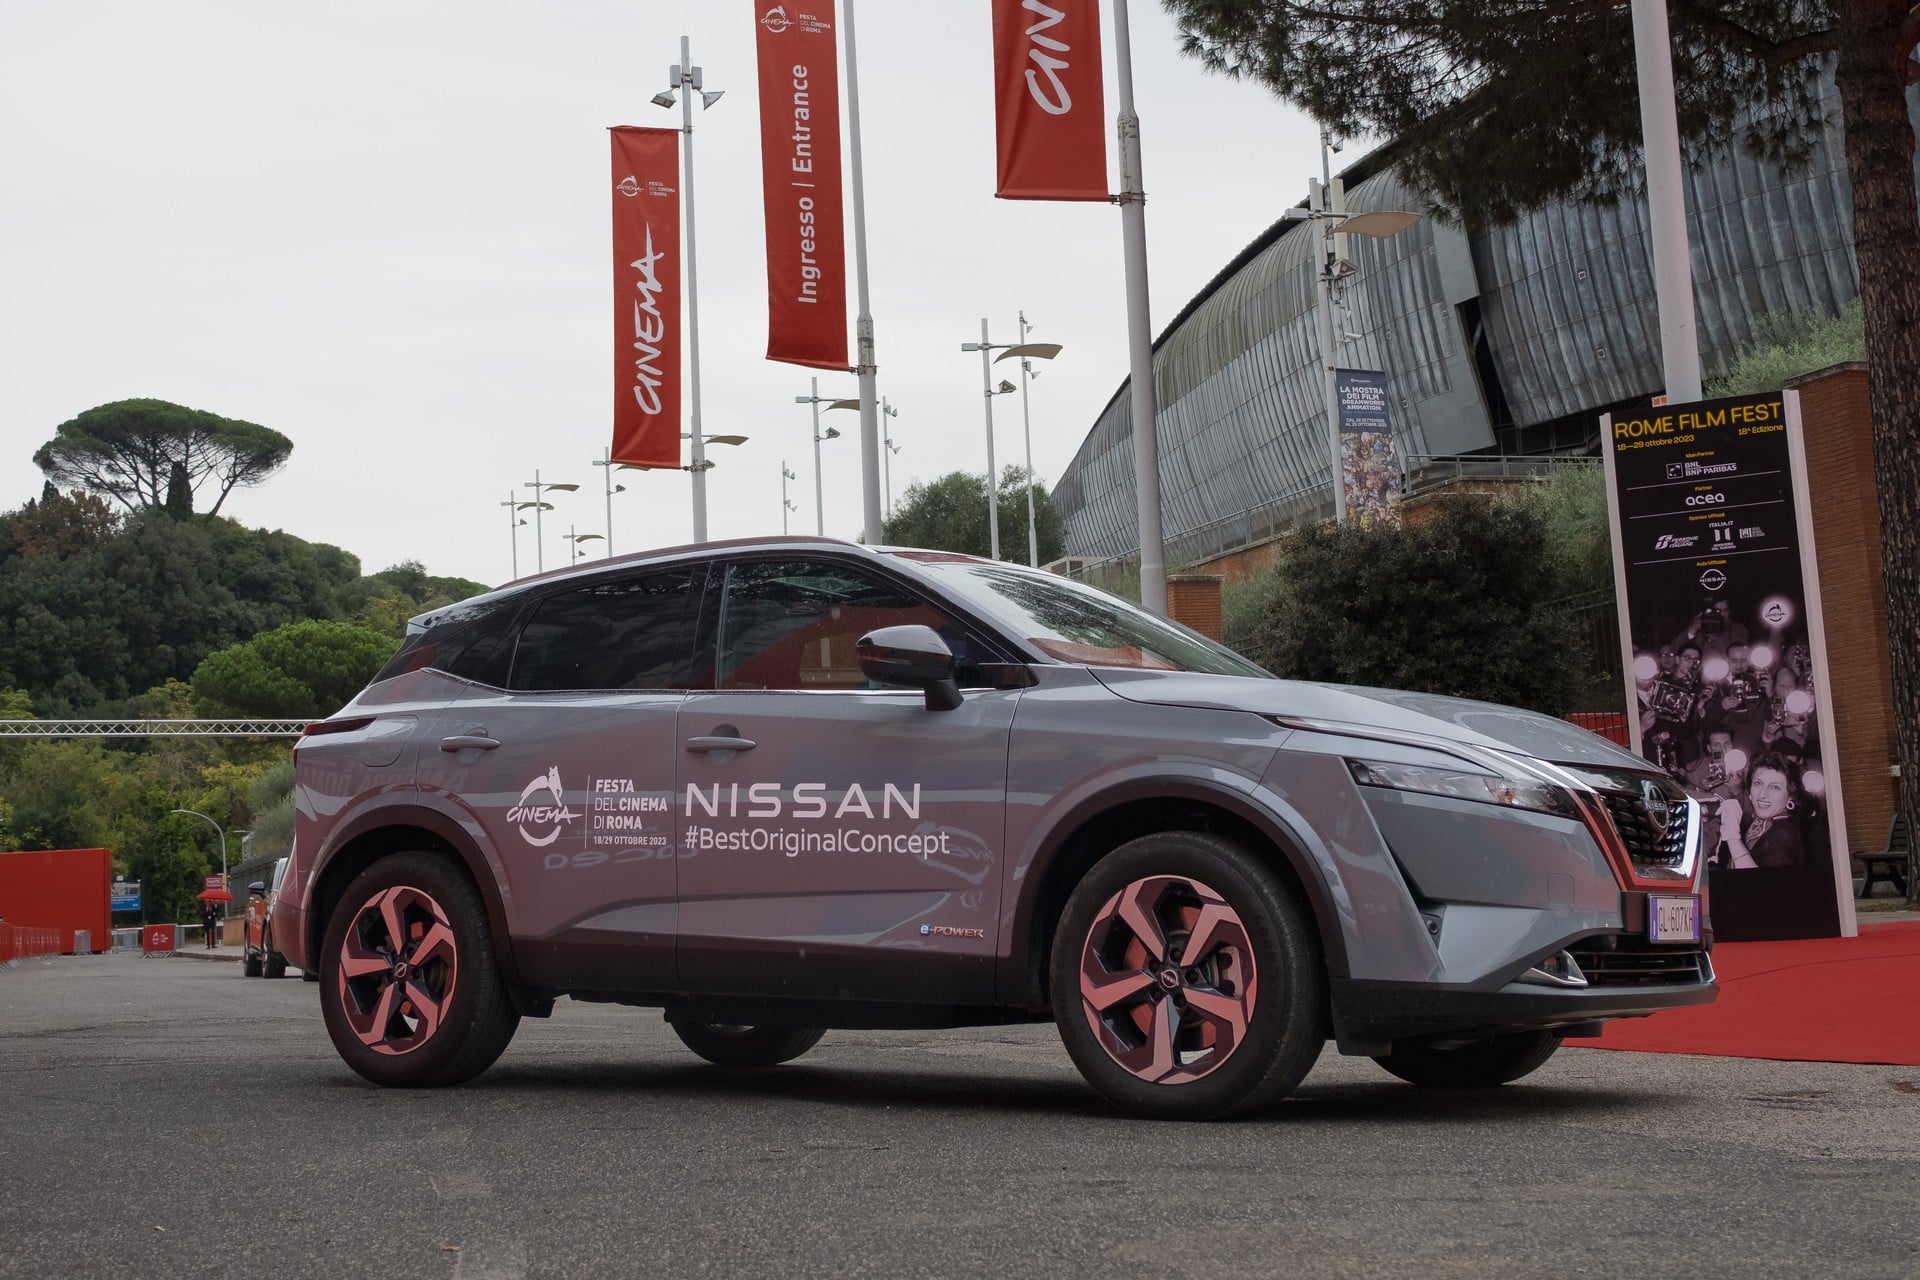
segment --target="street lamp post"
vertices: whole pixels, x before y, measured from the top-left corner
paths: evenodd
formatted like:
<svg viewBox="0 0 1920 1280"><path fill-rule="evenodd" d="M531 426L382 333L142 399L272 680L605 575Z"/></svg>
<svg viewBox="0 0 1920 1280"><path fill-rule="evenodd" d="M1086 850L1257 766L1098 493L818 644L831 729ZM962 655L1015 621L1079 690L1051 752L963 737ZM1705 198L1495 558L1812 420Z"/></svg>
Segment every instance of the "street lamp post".
<svg viewBox="0 0 1920 1280"><path fill-rule="evenodd" d="M898 409L889 405L887 398L883 396L881 400L881 417L883 474L885 503L884 514L886 518L890 518L892 511L890 468L890 456L899 452L899 445L893 441L886 421L890 418L898 418Z"/></svg>
<svg viewBox="0 0 1920 1280"><path fill-rule="evenodd" d="M836 400L830 397L820 397L818 393L818 378L811 378L811 394L807 396L795 396L795 403L812 405L813 441L816 486L817 534L824 537L824 507L820 444L823 439L829 440L840 438L839 430L829 427L822 433L819 419L820 405L824 403L834 408L849 406L860 407L860 400Z"/></svg>
<svg viewBox="0 0 1920 1280"><path fill-rule="evenodd" d="M226 890L228 870L227 863L226 832L222 825L204 813L190 809L176 808L169 811L174 814L182 814L194 816L209 823L216 831L220 846L222 890ZM222 903L222 919L226 916L226 904Z"/></svg>
<svg viewBox="0 0 1920 1280"><path fill-rule="evenodd" d="M1285 219L1312 221L1318 225L1321 239L1316 255L1318 329L1323 367L1323 395L1327 426L1335 520L1341 523L1346 517L1344 468L1338 419L1337 346L1334 331L1335 289L1354 274L1352 264L1340 260L1338 235L1361 235L1385 240L1421 220L1418 213L1388 210L1349 215L1344 208L1344 189L1332 179L1331 169L1332 135L1329 128L1322 126L1323 175L1310 183L1309 208L1286 210Z"/></svg>
<svg viewBox="0 0 1920 1280"><path fill-rule="evenodd" d="M713 434L697 436L682 432L679 439L695 441L693 451L697 459L683 467L658 467L627 463L613 463L613 469L640 471L675 469L691 472L698 479L717 465L705 455L705 445L716 444L736 446L746 443L750 437L736 434ZM624 491L624 486L614 485L608 494L608 542L611 555L611 493ZM704 529L705 522L703 516L698 527Z"/></svg>
<svg viewBox="0 0 1920 1280"><path fill-rule="evenodd" d="M536 572L544 570L541 512L547 509L553 509L551 504L544 501L544 494L550 492L572 492L578 490L579 485L575 483L543 483L540 479L540 472L536 468L534 480L530 482L523 482L522 486L534 490L534 499L521 504L521 508L531 507L535 513L536 545Z"/></svg>
<svg viewBox="0 0 1920 1280"><path fill-rule="evenodd" d="M606 510L606 552L609 557L613 554L611 512L611 497L616 493L625 492L625 486L613 483L612 478L613 470L620 465L612 461L610 448L604 448L603 459L593 461L591 465L604 468L603 476Z"/></svg>
<svg viewBox="0 0 1920 1280"><path fill-rule="evenodd" d="M674 105L674 89L681 90L684 144L682 148L685 216L689 370L689 437L691 441L692 511L695 543L707 542L706 470L701 419L700 365L693 140L693 97L698 93L706 110L722 98L724 91L703 91L702 69L691 64L689 37L681 36L679 64L669 67L669 88L651 98L655 104L667 109Z"/></svg>
<svg viewBox="0 0 1920 1280"><path fill-rule="evenodd" d="M576 564L580 556L580 543L591 540L602 540L602 535L595 533L587 533L583 534L575 532L575 526L569 525L569 532L566 536L571 546L571 555L570 564Z"/></svg>
<svg viewBox="0 0 1920 1280"><path fill-rule="evenodd" d="M510 535L512 554L512 577L517 580L519 576L517 559L518 529L527 523L518 513L526 505L518 500L510 488L508 499L499 505L509 509Z"/></svg>
<svg viewBox="0 0 1920 1280"><path fill-rule="evenodd" d="M1000 559L997 493L997 469L994 444L992 398L996 393L992 383L991 365L992 361L987 318L981 319L981 340L977 343L962 343L961 351L980 351L983 380L983 398L988 467L987 486L989 509L990 557L996 560Z"/></svg>
<svg viewBox="0 0 1920 1280"><path fill-rule="evenodd" d="M1030 358L1052 359L1064 348L1059 344L1025 342L1027 324L1022 310L1020 314L1020 341L1014 344L992 344L988 336L988 322L982 318L980 343L962 343L962 351L980 351L982 358L989 468L988 482L991 554L994 559L1000 559L997 496L997 474L994 455L992 411L992 396L1016 390L1010 382L1002 381L996 391L992 384L991 364L1015 357L1021 359L1023 423L1026 439L1026 460L1030 564L1037 568L1037 538L1032 490L1031 432L1027 406L1026 383L1030 375ZM991 355L995 350L1003 353L997 357Z"/></svg>

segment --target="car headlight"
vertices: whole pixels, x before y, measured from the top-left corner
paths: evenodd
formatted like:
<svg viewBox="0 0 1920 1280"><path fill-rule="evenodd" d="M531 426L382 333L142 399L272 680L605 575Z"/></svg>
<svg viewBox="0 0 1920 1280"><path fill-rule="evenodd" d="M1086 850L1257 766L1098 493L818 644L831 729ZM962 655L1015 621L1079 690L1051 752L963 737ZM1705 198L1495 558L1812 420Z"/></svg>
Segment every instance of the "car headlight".
<svg viewBox="0 0 1920 1280"><path fill-rule="evenodd" d="M1482 772L1465 767L1452 768L1381 761L1351 759L1346 762L1355 781L1360 785L1386 788L1547 813L1575 820L1582 818L1578 804L1565 788L1527 774L1516 766L1502 773Z"/></svg>

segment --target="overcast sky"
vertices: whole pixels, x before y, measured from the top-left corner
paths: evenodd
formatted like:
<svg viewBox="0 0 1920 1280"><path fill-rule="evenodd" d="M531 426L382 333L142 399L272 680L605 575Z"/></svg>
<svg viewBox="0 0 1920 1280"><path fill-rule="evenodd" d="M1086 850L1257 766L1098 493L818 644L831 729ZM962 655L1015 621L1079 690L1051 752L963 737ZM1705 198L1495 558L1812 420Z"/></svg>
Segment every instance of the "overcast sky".
<svg viewBox="0 0 1920 1280"><path fill-rule="evenodd" d="M720 538L780 531L780 463L793 468L791 530L811 533L815 519L808 369L765 361L765 275L751 0L277 2L273 0L4 0L0 15L0 507L12 509L41 489L30 455L68 417L111 400L151 396L276 428L296 443L290 463L274 480L231 497L222 514L350 549L369 573L405 559L493 584L512 576L507 499L533 478L580 483L543 521L546 567L566 560L566 532L607 532L599 458L610 439L613 344L607 125L677 126L680 114L651 105L684 36L722 102L694 119L704 428L752 440L711 450L710 535ZM1120 218L1114 205L996 201L989 5L857 0L857 27L870 267L880 390L896 408L892 490L957 469L986 470L979 357L958 350L989 319L994 341L1013 341L1018 311L1064 352L1032 385L1034 466L1054 481L1127 372ZM1178 52L1178 32L1154 0L1132 0L1133 66L1142 125L1154 333L1287 206L1320 168L1315 127L1257 88L1210 75ZM611 516L618 553L690 538L689 480L684 472L620 473ZM858 414L829 414L845 435L823 446L827 533L853 538L860 532ZM995 399L999 462L1019 461L1022 443L1018 395ZM1110 7L1102 5L1109 118L1116 108ZM821 394L855 395L852 375L820 375ZM536 563L532 525L520 531L520 572Z"/></svg>

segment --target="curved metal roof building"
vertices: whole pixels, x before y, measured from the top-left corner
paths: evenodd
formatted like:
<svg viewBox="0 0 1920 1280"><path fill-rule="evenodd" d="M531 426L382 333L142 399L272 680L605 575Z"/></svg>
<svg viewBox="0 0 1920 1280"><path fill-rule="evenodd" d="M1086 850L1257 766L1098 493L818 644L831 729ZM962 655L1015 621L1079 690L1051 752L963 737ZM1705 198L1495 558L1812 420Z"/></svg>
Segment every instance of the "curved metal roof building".
<svg viewBox="0 0 1920 1280"><path fill-rule="evenodd" d="M1503 447L1512 453L1581 448L1597 437L1599 413L1661 390L1660 342L1645 202L1629 199L1613 206L1554 204L1508 226L1462 228L1427 218L1388 240L1348 236L1352 266L1336 317L1338 365L1387 372L1397 446L1416 476L1429 459ZM1167 563L1190 563L1251 543L1283 527L1332 515L1332 481L1316 308L1318 227L1309 222L1282 219L1228 264L1158 337L1154 355ZM1690 173L1686 203L1703 374L1715 377L1751 343L1757 319L1771 312L1841 311L1858 293L1848 184L1838 124L1816 137L1806 166L1784 171L1738 153L1713 157ZM1101 559L1133 554L1138 547L1128 385L1120 385L1054 489L1070 556ZM1427 207L1377 155L1346 170L1347 213Z"/></svg>

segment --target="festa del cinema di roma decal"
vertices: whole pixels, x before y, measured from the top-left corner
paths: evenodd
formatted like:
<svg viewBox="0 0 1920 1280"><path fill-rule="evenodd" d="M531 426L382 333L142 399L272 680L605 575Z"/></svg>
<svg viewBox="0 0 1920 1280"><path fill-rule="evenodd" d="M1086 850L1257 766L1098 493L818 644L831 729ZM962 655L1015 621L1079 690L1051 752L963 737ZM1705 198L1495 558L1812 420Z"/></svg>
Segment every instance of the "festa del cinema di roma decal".
<svg viewBox="0 0 1920 1280"><path fill-rule="evenodd" d="M949 853L950 832L942 830L893 832L868 829L867 823L921 819L921 785L916 782L907 790L886 782L877 794L852 781L835 797L824 782L767 782L688 784L682 797L686 853L706 851L776 852L792 858L804 853L892 853L928 858ZM557 765L529 781L505 816L530 847L553 848L564 834L578 831L590 849L583 854L549 853L546 858L547 869L637 861L668 855L669 835L653 828L672 807L668 797L639 791L632 778L590 778L585 811L570 808ZM744 818L750 825L706 826L701 819L732 824Z"/></svg>

